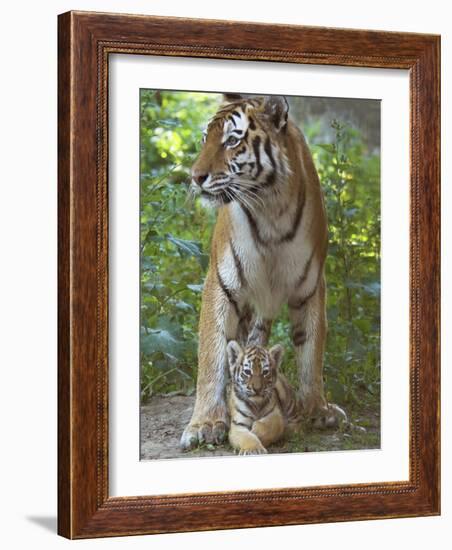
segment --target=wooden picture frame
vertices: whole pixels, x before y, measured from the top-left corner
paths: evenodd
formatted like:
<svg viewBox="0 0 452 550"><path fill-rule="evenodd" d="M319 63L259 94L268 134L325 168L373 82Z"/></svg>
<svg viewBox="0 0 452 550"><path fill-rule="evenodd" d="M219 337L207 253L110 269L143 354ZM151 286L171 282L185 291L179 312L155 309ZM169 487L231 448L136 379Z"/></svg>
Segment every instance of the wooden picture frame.
<svg viewBox="0 0 452 550"><path fill-rule="evenodd" d="M69 12L59 16L58 109L58 207L59 211L58 278L59 305L58 344L58 533L68 538L79 538L281 525L431 515L440 514L440 375L439 371L440 185L440 37L431 35L353 30L81 12ZM110 53L251 60L360 67L408 69L410 76L410 434L409 481L280 489L136 497L109 497L108 485L108 73Z"/></svg>

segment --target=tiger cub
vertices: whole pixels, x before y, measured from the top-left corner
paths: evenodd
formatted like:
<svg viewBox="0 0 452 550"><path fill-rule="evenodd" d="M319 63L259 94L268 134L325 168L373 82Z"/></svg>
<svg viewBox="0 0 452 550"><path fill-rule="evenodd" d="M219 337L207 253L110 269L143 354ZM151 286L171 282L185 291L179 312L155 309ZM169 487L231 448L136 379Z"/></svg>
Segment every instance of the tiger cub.
<svg viewBox="0 0 452 550"><path fill-rule="evenodd" d="M228 397L228 405L231 422L229 434L229 441L232 447L242 454L260 454L267 453L266 447L282 438L286 431L295 429L300 420L299 416L301 409L299 401L295 392L279 369L284 351L282 345L276 345L269 349L256 345L248 345L244 349L235 341L230 341L227 346L227 354L231 380Z"/></svg>

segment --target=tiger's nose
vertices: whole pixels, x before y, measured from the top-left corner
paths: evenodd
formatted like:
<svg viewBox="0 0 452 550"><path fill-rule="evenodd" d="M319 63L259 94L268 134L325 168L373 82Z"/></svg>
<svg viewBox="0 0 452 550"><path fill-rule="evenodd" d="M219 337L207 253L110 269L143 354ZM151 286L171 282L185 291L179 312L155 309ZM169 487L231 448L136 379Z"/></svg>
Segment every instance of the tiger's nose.
<svg viewBox="0 0 452 550"><path fill-rule="evenodd" d="M209 174L203 173L194 172L192 175L192 179L196 182L195 183L201 187L203 183L207 180Z"/></svg>

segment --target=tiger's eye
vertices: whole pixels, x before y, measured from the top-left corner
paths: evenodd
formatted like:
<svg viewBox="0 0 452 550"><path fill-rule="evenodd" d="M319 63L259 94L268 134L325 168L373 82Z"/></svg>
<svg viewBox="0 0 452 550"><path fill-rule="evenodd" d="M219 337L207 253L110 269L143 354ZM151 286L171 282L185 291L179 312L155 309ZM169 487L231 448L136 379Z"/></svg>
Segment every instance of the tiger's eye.
<svg viewBox="0 0 452 550"><path fill-rule="evenodd" d="M231 136L226 140L225 145L228 146L232 146L236 145L239 141L239 139L238 138L234 136Z"/></svg>

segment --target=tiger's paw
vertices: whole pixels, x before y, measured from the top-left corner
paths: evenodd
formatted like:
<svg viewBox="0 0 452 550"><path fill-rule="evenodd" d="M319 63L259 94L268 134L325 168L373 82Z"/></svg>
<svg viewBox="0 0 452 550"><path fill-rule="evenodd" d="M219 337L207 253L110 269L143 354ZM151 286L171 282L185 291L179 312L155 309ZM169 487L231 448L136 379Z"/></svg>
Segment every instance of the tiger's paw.
<svg viewBox="0 0 452 550"><path fill-rule="evenodd" d="M251 442L248 444L243 445L238 449L238 453L240 456L255 455L267 454L268 452L266 448L259 442L261 441L257 441L255 442Z"/></svg>
<svg viewBox="0 0 452 550"><path fill-rule="evenodd" d="M268 454L268 452L263 446L262 448L248 449L241 449L237 452L240 456L244 456L257 455Z"/></svg>
<svg viewBox="0 0 452 550"><path fill-rule="evenodd" d="M203 444L212 445L220 445L226 441L228 431L228 427L226 419L222 419L213 421L207 420L201 422L190 422L185 429L180 440L180 446L183 451L189 451Z"/></svg>
<svg viewBox="0 0 452 550"><path fill-rule="evenodd" d="M318 408L313 414L308 415L308 422L310 427L314 429L341 429L349 424L347 415L342 408L335 404L330 403L325 407Z"/></svg>

